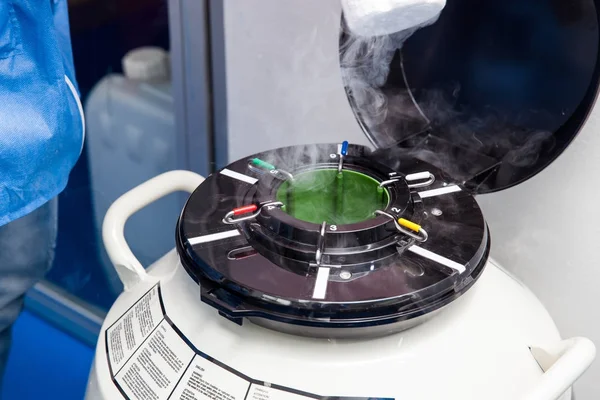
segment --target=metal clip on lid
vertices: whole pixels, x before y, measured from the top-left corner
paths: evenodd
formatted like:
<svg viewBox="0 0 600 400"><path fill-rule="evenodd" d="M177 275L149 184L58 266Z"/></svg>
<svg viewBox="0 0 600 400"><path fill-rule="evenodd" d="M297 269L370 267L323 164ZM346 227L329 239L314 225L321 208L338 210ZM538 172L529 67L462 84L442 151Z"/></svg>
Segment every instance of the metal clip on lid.
<svg viewBox="0 0 600 400"><path fill-rule="evenodd" d="M391 180L382 181L379 185L379 187L382 188L395 182L400 181L400 178L389 179Z"/></svg>
<svg viewBox="0 0 600 400"><path fill-rule="evenodd" d="M287 179L293 181L294 179L292 174L284 170L276 168L275 166L267 162L257 158L253 158L248 164L250 168L254 170L256 166L257 167L264 170L269 171L273 175L283 180Z"/></svg>
<svg viewBox="0 0 600 400"><path fill-rule="evenodd" d="M428 239L428 235L426 231L419 225L403 218L396 219L393 215L380 210L376 210L375 213L379 215L383 215L393 220L394 223L397 230L402 233L420 242L424 242Z"/></svg>
<svg viewBox="0 0 600 400"><path fill-rule="evenodd" d="M278 202L272 202L263 204L260 208L255 204L239 207L234 209L226 214L226 215L223 219L223 223L228 224L233 224L248 220L255 219L260 213L264 207L282 207L284 203ZM251 214L244 216L239 215Z"/></svg>
<svg viewBox="0 0 600 400"><path fill-rule="evenodd" d="M412 189L413 188L417 188L429 186L435 182L435 176L431 173L427 171L423 172L406 175L405 178L408 183L408 187ZM416 181L421 181L424 180L426 181L415 183L409 183Z"/></svg>
<svg viewBox="0 0 600 400"><path fill-rule="evenodd" d="M317 245L317 249L315 255L316 266L320 266L321 264L322 258L323 252L324 254L325 241L326 225L327 225L326 221L323 221L322 226L321 224L320 234Z"/></svg>
<svg viewBox="0 0 600 400"><path fill-rule="evenodd" d="M339 156L338 173L341 173L343 168L343 157L347 155L348 149L349 144L348 141L344 141L340 146Z"/></svg>
<svg viewBox="0 0 600 400"><path fill-rule="evenodd" d="M409 188L417 188L429 186L435 182L435 176L431 173L427 171L406 175L405 179L407 182ZM379 184L380 187L384 187L400 180L400 178L391 177L391 179L384 181ZM416 181L422 181L424 182L413 183L409 183Z"/></svg>

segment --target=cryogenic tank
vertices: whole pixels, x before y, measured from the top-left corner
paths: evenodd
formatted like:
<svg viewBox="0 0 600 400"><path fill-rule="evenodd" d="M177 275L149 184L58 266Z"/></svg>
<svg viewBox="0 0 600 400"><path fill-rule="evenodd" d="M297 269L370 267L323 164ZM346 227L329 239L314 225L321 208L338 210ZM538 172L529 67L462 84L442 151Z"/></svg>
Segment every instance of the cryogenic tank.
<svg viewBox="0 0 600 400"><path fill-rule="evenodd" d="M382 157L361 146L341 145L284 148L242 159L205 179L184 170L163 174L139 186L115 202L107 214L103 231L106 247L126 288L108 313L101 332L87 394L87 399L196 399L210 397L241 399L348 397L352 398L571 399L571 386L595 358L595 346L585 338L562 339L544 307L531 292L488 257L490 238L488 228L473 196L462 187L445 181L437 168L418 161L405 163L402 173L380 164ZM128 216L162 196L181 189L192 193L181 215L177 230L177 247L145 271L130 250L122 233ZM290 154L306 154L307 149L314 159L291 162Z"/></svg>
<svg viewBox="0 0 600 400"><path fill-rule="evenodd" d="M373 148L343 142L283 147L246 156L205 178L181 170L161 175L126 194L112 205L104 224L105 246L126 288L108 314L100 336L87 394L88 399L312 398L509 399L572 399L572 385L595 358L595 346L583 337L563 338L539 299L488 256L493 235L475 197L518 185L549 166L577 136L595 104L598 84L598 39L597 10L593 1L576 1L563 14L565 2L536 1L521 9L517 1L487 3L466 0L450 2L436 23L413 35L398 51L398 38L362 40L343 29L339 38L342 92L345 88L350 106ZM144 271L123 238L123 226L130 215L163 195L182 190L191 193L176 225L176 248ZM518 29L498 21L527 22ZM512 39L501 40L497 32L514 32ZM388 108L375 107L383 97Z"/></svg>

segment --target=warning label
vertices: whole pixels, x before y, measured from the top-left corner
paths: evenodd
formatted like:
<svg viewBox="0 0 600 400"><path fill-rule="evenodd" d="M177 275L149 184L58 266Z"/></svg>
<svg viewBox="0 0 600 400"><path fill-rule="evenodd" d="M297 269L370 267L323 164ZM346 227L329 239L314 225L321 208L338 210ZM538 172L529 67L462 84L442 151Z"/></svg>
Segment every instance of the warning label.
<svg viewBox="0 0 600 400"><path fill-rule="evenodd" d="M247 397L248 400L305 400L307 397L300 395L286 391L264 386L252 384L249 393Z"/></svg>
<svg viewBox="0 0 600 400"><path fill-rule="evenodd" d="M155 286L148 292L114 324L107 330L106 335L109 359L110 366L113 372L120 370L127 361L164 318L164 314L161 307L158 286Z"/></svg>
<svg viewBox="0 0 600 400"><path fill-rule="evenodd" d="M125 399L130 400L299 400L314 399L365 400L366 398L325 397L275 385L269 385L250 378L212 359L191 345L167 316L162 302L159 283L140 299L106 331L106 351L113 381Z"/></svg>
<svg viewBox="0 0 600 400"><path fill-rule="evenodd" d="M173 399L184 400L202 400L206 399L219 400L244 400L249 386L249 382L242 378L211 362L200 356L196 356L183 377L181 385L175 390Z"/></svg>
<svg viewBox="0 0 600 400"><path fill-rule="evenodd" d="M115 380L130 399L143 400L156 400L167 399L175 387L188 364L194 356L194 352L171 327L164 319L157 328L141 346L131 359L126 363L124 368L115 376Z"/></svg>

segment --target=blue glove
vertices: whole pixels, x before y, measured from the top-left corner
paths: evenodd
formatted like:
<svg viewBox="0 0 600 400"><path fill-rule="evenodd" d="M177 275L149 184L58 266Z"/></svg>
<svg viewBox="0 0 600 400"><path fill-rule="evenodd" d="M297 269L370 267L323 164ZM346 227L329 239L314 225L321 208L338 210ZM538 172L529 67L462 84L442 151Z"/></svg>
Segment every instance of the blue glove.
<svg viewBox="0 0 600 400"><path fill-rule="evenodd" d="M0 226L26 215L59 194L66 186L70 172L81 153L85 134L85 123L75 78L70 39L67 0L0 0Z"/></svg>

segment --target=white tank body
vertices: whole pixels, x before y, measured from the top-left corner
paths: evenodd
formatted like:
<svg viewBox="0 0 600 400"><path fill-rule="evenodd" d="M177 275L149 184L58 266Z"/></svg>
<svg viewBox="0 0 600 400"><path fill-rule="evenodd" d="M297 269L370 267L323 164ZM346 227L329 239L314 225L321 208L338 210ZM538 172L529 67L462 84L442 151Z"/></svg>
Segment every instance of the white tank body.
<svg viewBox="0 0 600 400"><path fill-rule="evenodd" d="M106 246L125 287L106 317L100 336L86 396L89 400L130 398L147 399L253 398L281 399L301 396L386 398L420 400L431 399L548 399L571 399L571 385L587 368L595 356L595 347L585 338L562 340L552 318L536 297L524 286L490 259L475 286L427 322L399 333L377 338L353 339L321 339L295 336L264 328L245 320L241 326L219 315L216 309L202 302L199 288L184 269L174 249L145 271L137 263L124 240L122 229L128 216L159 197L177 190L193 190L202 178L188 172L175 171L157 177L128 193L115 203L107 215L103 231Z"/></svg>

